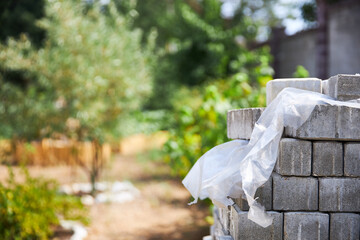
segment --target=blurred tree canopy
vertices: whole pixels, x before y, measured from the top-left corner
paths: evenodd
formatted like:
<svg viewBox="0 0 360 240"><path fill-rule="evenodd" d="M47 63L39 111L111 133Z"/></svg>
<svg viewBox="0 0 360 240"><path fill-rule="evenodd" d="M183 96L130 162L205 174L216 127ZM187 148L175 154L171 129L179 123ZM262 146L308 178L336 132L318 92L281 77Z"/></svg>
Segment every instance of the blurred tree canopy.
<svg viewBox="0 0 360 240"><path fill-rule="evenodd" d="M139 109L143 101L151 91L152 80L148 70L146 48L141 48L141 32L137 30L130 30L128 21L118 13L114 5L110 4L106 6L99 4L86 5L70 0L48 0L46 4L46 16L35 24L47 33L42 47L38 48L29 39L26 35L21 35L19 41L9 37L5 44L0 44L0 59L2 71L0 71L0 115L0 137L5 138L11 138L13 142L22 141L37 140L45 137L60 138L66 138L77 141L92 141L94 149L94 157L89 166L79 160L78 164L87 172L94 191L96 182L104 163L102 156L102 143L119 137L127 127L124 120L134 111ZM20 78L22 84L16 83L16 76Z"/></svg>
<svg viewBox="0 0 360 240"><path fill-rule="evenodd" d="M128 18L132 19L132 27L143 29L145 37L153 31L157 32L156 51L157 60L153 68L155 83L155 90L152 97L147 105L148 108L162 108L171 107L170 100L174 91L179 85L196 86L221 78L225 78L243 70L250 75L250 81L256 84L256 80L251 69L257 65L259 61L249 48L257 36L259 26L265 26L264 19L254 19L254 15L265 9L271 15L270 7L271 1L241 1L241 4L234 9L234 14L232 18L224 18L221 11L222 1L216 0L205 0L201 1L189 0L185 1L179 0L172 0L162 1L152 0L142 1L121 0L115 1L120 12L126 14Z"/></svg>
<svg viewBox="0 0 360 240"><path fill-rule="evenodd" d="M316 0L310 0L312 1L305 2L301 7L301 13L302 17L306 23L307 22L310 26L313 26L317 21L317 10L318 4ZM345 1L347 0L324 0L325 4L328 5L334 4L340 2Z"/></svg>
<svg viewBox="0 0 360 240"><path fill-rule="evenodd" d="M0 2L0 42L5 43L9 37L19 39L21 35L26 34L36 48L41 46L45 37L45 30L36 24L37 21L45 16L45 0L33 1L28 1L8 0ZM23 71L19 70L6 69L0 61L0 72L4 77L4 81L10 81L15 84L23 87L28 84L29 78L25 76Z"/></svg>
<svg viewBox="0 0 360 240"><path fill-rule="evenodd" d="M121 133L121 119L132 110L139 108L142 101L151 91L151 80L146 63L146 52L140 47L141 31L129 31L127 20L119 15L113 5L109 5L105 10L96 4L85 12L82 4L68 0L66 1L48 1L46 5L46 17L35 24L48 33L42 48L35 48L31 41L23 34L19 40L10 39L4 44L0 45L0 60L2 68L7 70L0 73L0 82L2 86L0 93L1 100L0 104L1 120L0 133L1 137L25 139L29 140L52 136L57 133L79 140L95 140L101 142L107 138ZM9 72L18 72L28 82L24 85L14 84Z"/></svg>
<svg viewBox="0 0 360 240"><path fill-rule="evenodd" d="M45 30L40 27L36 25L36 21L44 17L45 15L45 0L29 1L7 0L0 2L0 41L5 42L9 36L10 37L19 38L21 34L26 33L29 38L36 46L40 46L45 37Z"/></svg>
<svg viewBox="0 0 360 240"><path fill-rule="evenodd" d="M235 8L234 14L230 19L222 16L221 8L223 3L217 0L191 1L179 1L175 0L161 1L151 0L147 1L130 1L116 1L118 9L131 19L133 28L141 28L144 32L144 36L156 32L157 36L155 52L156 59L152 70L155 82L153 94L146 108L173 108L172 115L174 122L170 130L170 138L165 147L165 160L172 168L174 174L184 176L199 157L210 148L227 140L226 133L226 111L233 108L265 106L265 85L271 78L273 71L269 66L271 59L268 48L251 49L259 33L259 28L276 22L275 18L270 10L270 1L241 1L241 5ZM265 8L267 12L268 22L263 18L254 18Z"/></svg>
<svg viewBox="0 0 360 240"><path fill-rule="evenodd" d="M166 159L174 168L175 174L184 174L200 155L211 147L226 141L226 111L231 108L261 106L265 105L264 88L273 72L270 66L271 58L268 47L252 48L262 28L270 26L277 21L271 10L271 4L276 0L244 0L234 7L232 16L224 16L222 9L224 2L219 0L160 0L118 0L108 1L90 0L81 2L73 0L45 0L45 18L41 14L41 2L36 10L26 4L19 8L24 13L29 12L32 18L22 31L27 35L9 33L1 29L6 39L0 46L0 99L0 113L5 117L0 120L0 136L26 140L64 136L78 140L91 140L99 143L120 135L128 128L142 128L129 123L129 115L154 121L167 115L167 126L171 133L170 141L166 144ZM32 37L32 25L44 33L43 41ZM159 114L145 116L144 110L168 109ZM4 12L9 11L10 5L4 5ZM15 16L3 14L5 20ZM9 21L6 28L12 28Z"/></svg>

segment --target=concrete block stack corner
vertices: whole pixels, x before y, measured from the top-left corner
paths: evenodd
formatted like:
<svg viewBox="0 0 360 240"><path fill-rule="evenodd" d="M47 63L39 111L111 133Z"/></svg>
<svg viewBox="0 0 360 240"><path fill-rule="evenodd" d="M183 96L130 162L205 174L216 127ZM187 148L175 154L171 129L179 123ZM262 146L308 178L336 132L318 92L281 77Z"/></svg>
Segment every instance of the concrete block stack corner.
<svg viewBox="0 0 360 240"><path fill-rule="evenodd" d="M271 177L263 186L258 189L255 196L274 219L273 224L265 229L246 218L249 208L244 195L234 198L234 205L224 209L215 208L214 213L215 222L211 229L212 239L253 240L292 240L296 239L339 240L360 240L360 109L348 107L322 104L316 106L307 121L297 129L285 128L282 139L280 140L277 161ZM315 78L299 79L276 79L267 83L267 104L271 102L281 90L288 86L325 94L340 101L346 101L360 99L360 75L350 75L340 74L323 81ZM227 136L232 139L250 139L251 133L264 108L247 108L228 111Z"/></svg>

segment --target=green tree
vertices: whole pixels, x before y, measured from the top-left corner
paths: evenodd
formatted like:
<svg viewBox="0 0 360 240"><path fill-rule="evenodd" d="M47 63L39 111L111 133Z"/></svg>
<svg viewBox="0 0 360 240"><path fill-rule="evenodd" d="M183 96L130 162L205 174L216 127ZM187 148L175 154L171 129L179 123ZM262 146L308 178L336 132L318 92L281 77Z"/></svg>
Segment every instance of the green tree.
<svg viewBox="0 0 360 240"><path fill-rule="evenodd" d="M8 0L6 1L0 1L0 41L4 42L9 37L19 38L21 34L27 34L28 36L36 46L40 46L45 37L45 30L36 25L36 21L44 17L45 15L45 0L27 1Z"/></svg>
<svg viewBox="0 0 360 240"><path fill-rule="evenodd" d="M46 5L46 17L38 23L48 33L43 48L35 49L29 40L25 36L19 41L9 40L7 44L0 46L0 60L7 69L21 71L31 79L25 88L20 88L8 81L6 75L0 75L0 81L3 87L0 91L1 102L0 111L5 118L1 118L1 136L30 140L49 136L53 137L62 134L74 140L87 141L92 141L96 149L95 158L91 166L88 166L92 183L97 178L102 164L100 146L104 141L121 135L122 129L127 127L121 124L129 113L139 108L143 100L151 92L151 78L148 71L146 53L140 46L141 31L129 31L127 20L119 15L115 8L110 4L105 11L98 4L84 13L83 5L70 0L65 1L48 1Z"/></svg>
<svg viewBox="0 0 360 240"><path fill-rule="evenodd" d="M259 34L260 28L275 23L276 19L271 12L271 1L241 1L240 5L236 7L234 14L231 18L226 18L221 15L222 1L212 0L197 1L193 0L179 1L175 0L161 1L150 0L140 1L136 4L132 1L118 1L118 9L133 21L133 27L143 29L146 35L156 29L158 36L156 43L156 64L153 70L155 81L155 91L147 108L161 108L166 107L173 108L174 124L170 130L170 139L165 146L165 159L172 167L174 174L184 176L199 157L210 148L227 140L226 133L226 111L233 108L262 106L266 105L264 95L266 82L270 79L273 72L269 65L270 60L269 49L265 48L251 49Z"/></svg>
<svg viewBox="0 0 360 240"><path fill-rule="evenodd" d="M224 18L221 14L222 1L216 0L209 0L199 1L189 0L185 1L177 0L159 1L155 0L141 1L124 1L116 1L119 10L132 20L132 27L144 30L144 36L156 30L158 36L156 42L156 59L153 70L155 83L153 95L147 106L149 108L171 108L170 100L179 86L184 85L193 87L221 78L226 78L240 71L246 71L252 83L256 83L256 76L249 69L255 67L259 59L252 57L249 48L258 36L258 27L270 23L271 15L270 1L247 1L241 1L232 18ZM256 19L252 16L259 16L261 10L263 12L267 9L269 21L267 22L260 18Z"/></svg>
<svg viewBox="0 0 360 240"><path fill-rule="evenodd" d="M44 29L36 25L36 21L44 17L45 15L45 0L31 1L26 1L8 0L0 2L0 42L5 43L9 37L19 39L21 35L26 34L28 37L36 47L41 47L46 34ZM22 70L13 70L7 69L0 61L0 75L6 76L4 81L10 81L18 86L25 87L29 82L29 78Z"/></svg>

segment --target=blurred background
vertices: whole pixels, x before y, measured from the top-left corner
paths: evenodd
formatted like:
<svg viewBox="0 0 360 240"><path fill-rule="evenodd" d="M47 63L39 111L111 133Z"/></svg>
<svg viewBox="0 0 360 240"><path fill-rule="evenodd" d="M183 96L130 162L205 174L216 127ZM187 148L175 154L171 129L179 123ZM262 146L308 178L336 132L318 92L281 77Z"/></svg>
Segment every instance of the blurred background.
<svg viewBox="0 0 360 240"><path fill-rule="evenodd" d="M354 74L360 72L360 2L355 0L84 0L2 0L0 6L0 239L199 239L208 234L212 222L210 201L205 201L193 206L186 206L191 200L190 194L181 186L181 180L200 156L211 148L226 141L226 113L229 109L266 106L265 86L270 79L282 77L316 77L324 79L339 73Z"/></svg>

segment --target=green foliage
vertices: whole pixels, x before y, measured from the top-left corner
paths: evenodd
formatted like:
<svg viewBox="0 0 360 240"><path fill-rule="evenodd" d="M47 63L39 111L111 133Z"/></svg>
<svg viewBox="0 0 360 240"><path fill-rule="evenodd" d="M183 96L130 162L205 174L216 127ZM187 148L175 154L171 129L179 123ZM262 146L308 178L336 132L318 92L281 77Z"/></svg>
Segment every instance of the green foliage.
<svg viewBox="0 0 360 240"><path fill-rule="evenodd" d="M129 31L127 20L119 15L113 5L109 4L106 11L98 5L88 9L85 14L83 6L75 1L48 1L46 5L46 17L37 23L48 33L43 48L37 50L25 36L18 41L10 39L6 45L0 45L0 60L5 71L0 71L0 83L2 87L0 91L0 113L5 117L1 119L1 136L25 139L38 139L42 137L54 136L54 133L61 133L78 140L94 140L102 142L110 137L119 137L124 126L118 126L122 117L132 111L139 108L142 102L151 90L151 80L147 66L147 53L140 48L141 31ZM8 72L21 72L27 80L26 86L20 87L13 84Z"/></svg>
<svg viewBox="0 0 360 240"><path fill-rule="evenodd" d="M174 175L185 176L192 166L200 156L213 147L227 141L226 130L226 113L229 109L248 107L256 107L265 106L266 101L265 96L265 88L267 81L271 80L270 70L268 66L269 58L264 52L263 59L263 63L259 63L257 70L253 70L252 74L258 73L257 76L258 84L251 84L248 73L238 73L225 80L219 80L213 83L201 87L196 97L193 92L183 92L182 98L183 98L182 104L175 111L175 125L170 133L170 139L164 146L165 160L172 168ZM196 104L185 104L191 101L196 102Z"/></svg>
<svg viewBox="0 0 360 240"><path fill-rule="evenodd" d="M146 134L150 134L159 131L168 129L171 125L173 121L172 114L172 112L168 110L152 110L142 111L138 110L140 111L135 111L128 115L122 117L120 125L127 126L127 129L122 129L121 131L123 135L128 136L141 133Z"/></svg>
<svg viewBox="0 0 360 240"><path fill-rule="evenodd" d="M45 0L29 1L21 1L10 0L6 1L0 1L0 21L1 25L0 32L0 41L5 41L9 37L19 38L21 34L26 33L36 46L40 46L45 36L45 31L41 28L36 25L36 20L41 19L45 14Z"/></svg>
<svg viewBox="0 0 360 240"><path fill-rule="evenodd" d="M317 20L316 11L316 2L314 1L315 2L310 2L304 3L301 7L301 11L302 17L306 22L311 23L315 22Z"/></svg>
<svg viewBox="0 0 360 240"><path fill-rule="evenodd" d="M157 35L155 52L157 59L152 69L154 76L155 85L153 94L145 107L152 109L173 107L170 103L175 92L183 85L193 87L218 79L225 79L245 69L252 69L257 55L252 53L248 48L255 39L258 32L258 27L263 22L255 19L252 14L261 9L263 13L270 1L260 1L256 4L252 1L243 1L237 9L232 19L226 19L221 16L221 9L222 1L215 0L193 1L172 0L166 1L151 0L143 1L126 1L116 1L119 10L132 20L132 26L144 30L144 36L156 30ZM256 83L251 71L246 73L250 75L250 82Z"/></svg>
<svg viewBox="0 0 360 240"><path fill-rule="evenodd" d="M86 210L81 203L79 198L70 196L62 195L58 194L58 185L54 181L31 177L27 171L23 169L23 174L25 178L23 183L15 181L14 173L9 169L10 174L6 184L0 184L0 239L12 239L16 240L29 239L48 239L52 234L52 228L59 223L59 216L68 219L79 220L85 223L87 222L86 215Z"/></svg>
<svg viewBox="0 0 360 240"><path fill-rule="evenodd" d="M141 47L141 32L137 30L129 30L129 21L120 15L113 4L103 5L96 1L92 4L69 0L47 0L46 5L46 17L35 24L48 33L42 48L36 48L26 36L22 35L19 40L10 39L4 44L0 44L0 100L0 137L16 140L37 140L44 137L61 138L65 137L78 141L93 141L95 148L94 157L87 167L85 163L78 162L88 173L93 185L97 179L104 164L100 151L102 142L118 139L128 127L123 119L129 116L141 107L142 103L151 92L152 82L148 67L148 49Z"/></svg>
<svg viewBox="0 0 360 240"><path fill-rule="evenodd" d="M302 5L300 9L301 11L301 15L304 21L311 27L315 27L317 22L317 10L318 12L317 5L317 1L315 0L312 0L308 1L303 4ZM333 4L335 4L343 1L345 0L325 0L325 4L329 6L330 6Z"/></svg>
<svg viewBox="0 0 360 240"><path fill-rule="evenodd" d="M305 78L309 77L309 73L303 66L299 65L298 65L295 72L294 71L293 77L296 78Z"/></svg>

